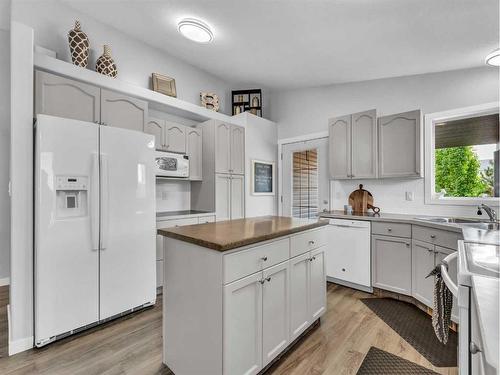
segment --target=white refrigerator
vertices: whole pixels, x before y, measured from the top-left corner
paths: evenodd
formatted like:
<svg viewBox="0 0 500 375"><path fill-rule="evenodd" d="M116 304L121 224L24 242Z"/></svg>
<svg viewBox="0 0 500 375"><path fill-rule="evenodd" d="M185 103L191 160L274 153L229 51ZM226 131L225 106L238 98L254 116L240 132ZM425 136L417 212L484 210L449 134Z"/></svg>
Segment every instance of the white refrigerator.
<svg viewBox="0 0 500 375"><path fill-rule="evenodd" d="M34 254L35 346L42 346L59 338L134 309L154 304L156 300L156 269L154 137L143 133L57 117L37 115L35 149L35 250Z"/></svg>

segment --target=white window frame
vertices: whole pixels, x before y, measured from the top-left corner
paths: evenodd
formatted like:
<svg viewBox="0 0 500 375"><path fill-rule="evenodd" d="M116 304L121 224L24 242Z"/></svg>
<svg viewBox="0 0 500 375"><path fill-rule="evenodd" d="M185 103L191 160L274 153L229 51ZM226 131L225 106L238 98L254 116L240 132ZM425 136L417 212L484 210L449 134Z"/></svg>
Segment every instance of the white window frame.
<svg viewBox="0 0 500 375"><path fill-rule="evenodd" d="M452 205L478 205L482 203L496 204L500 203L500 197L447 197L439 198L435 191L435 177L434 173L435 159L435 124L445 121L451 121L469 117L487 115L499 113L500 107L499 102L492 102L479 105L455 109L446 111L427 114L425 116L424 130L425 136L425 192L425 204Z"/></svg>

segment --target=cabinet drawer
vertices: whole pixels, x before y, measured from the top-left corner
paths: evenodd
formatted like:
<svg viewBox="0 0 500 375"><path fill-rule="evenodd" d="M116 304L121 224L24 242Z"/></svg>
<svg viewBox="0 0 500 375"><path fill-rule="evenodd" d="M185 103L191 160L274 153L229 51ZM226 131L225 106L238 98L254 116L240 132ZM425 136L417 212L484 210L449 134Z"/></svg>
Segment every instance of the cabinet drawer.
<svg viewBox="0 0 500 375"><path fill-rule="evenodd" d="M224 282L226 284L251 274L289 259L289 239L287 238L238 252L223 256Z"/></svg>
<svg viewBox="0 0 500 375"><path fill-rule="evenodd" d="M178 219L159 221L157 223L157 229L165 228L180 227L178 226L191 225L198 224L198 220L197 216L192 218Z"/></svg>
<svg viewBox="0 0 500 375"><path fill-rule="evenodd" d="M326 244L326 232L324 228L314 230L305 232L291 237L290 248L290 256L293 257L302 254L306 252L320 247Z"/></svg>
<svg viewBox="0 0 500 375"><path fill-rule="evenodd" d="M386 235L400 237L411 238L411 224L400 223L388 222L372 222L372 234Z"/></svg>
<svg viewBox="0 0 500 375"><path fill-rule="evenodd" d="M210 223L215 222L215 216L203 216L205 217L200 217L198 218L198 222L199 224Z"/></svg>
<svg viewBox="0 0 500 375"><path fill-rule="evenodd" d="M412 235L413 239L422 241L451 249L458 250L458 240L461 239L461 235L459 233L455 232L437 229L415 225L413 225L412 230Z"/></svg>

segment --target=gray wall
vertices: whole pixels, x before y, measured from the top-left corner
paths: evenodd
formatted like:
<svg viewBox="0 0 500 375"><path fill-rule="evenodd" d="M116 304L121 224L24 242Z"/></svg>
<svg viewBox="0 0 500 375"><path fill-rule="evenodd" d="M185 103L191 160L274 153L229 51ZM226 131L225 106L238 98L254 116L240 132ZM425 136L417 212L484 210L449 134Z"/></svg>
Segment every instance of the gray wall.
<svg viewBox="0 0 500 375"><path fill-rule="evenodd" d="M119 72L119 79L144 87L150 88L150 78L153 71L175 78L178 98L196 104L200 104L199 91L212 91L218 94L221 100L221 112L226 113L230 112L230 95L231 85L223 80L207 73L185 62L136 40L84 14L78 12L56 1L50 0L19 0L13 3L12 12L12 19L35 29L35 44L56 51L59 58L70 62L67 34L74 24L75 19L80 20L84 32L88 35L91 45L90 68L94 69L96 60L102 53L102 44L109 44Z"/></svg>
<svg viewBox="0 0 500 375"><path fill-rule="evenodd" d="M498 69L487 67L480 68L367 81L288 91L273 92L271 99L271 118L278 123L278 135L279 139L326 131L328 118L375 108L379 116L417 109L421 109L424 114L498 101L499 83ZM347 202L348 195L361 183L374 195L375 205L380 206L384 212L394 212L422 214L446 214L475 216L476 212L474 206L426 205L424 201L424 180L391 179L389 180L335 181L331 183L331 196L332 208L337 209L342 208ZM414 192L414 201L405 201L405 191Z"/></svg>
<svg viewBox="0 0 500 375"><path fill-rule="evenodd" d="M0 26L0 51L4 51L0 55L0 285L5 284L10 276L10 199L8 194L10 138L10 40L10 31L2 30Z"/></svg>

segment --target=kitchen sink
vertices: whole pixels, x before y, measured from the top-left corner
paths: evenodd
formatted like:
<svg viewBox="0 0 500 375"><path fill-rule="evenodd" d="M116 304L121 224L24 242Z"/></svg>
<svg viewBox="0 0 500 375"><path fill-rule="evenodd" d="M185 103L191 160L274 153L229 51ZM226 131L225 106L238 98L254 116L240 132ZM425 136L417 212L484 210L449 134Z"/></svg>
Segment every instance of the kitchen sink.
<svg viewBox="0 0 500 375"><path fill-rule="evenodd" d="M500 222L491 222L487 220L476 219L472 218L448 217L417 217L414 219L419 220L426 221L430 222L448 224L446 223L455 224L464 224L479 228L479 229L492 230L500 230Z"/></svg>

